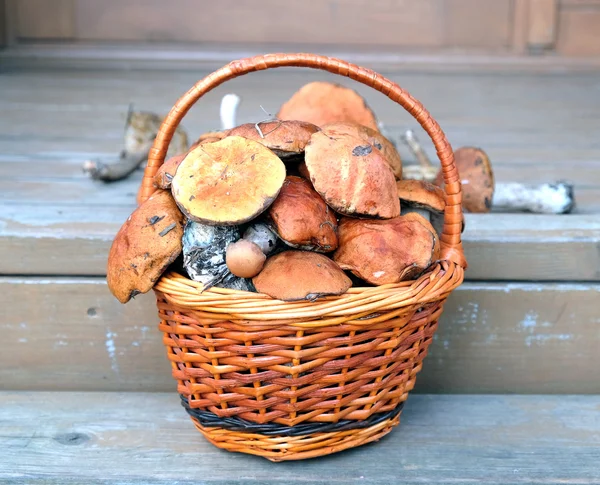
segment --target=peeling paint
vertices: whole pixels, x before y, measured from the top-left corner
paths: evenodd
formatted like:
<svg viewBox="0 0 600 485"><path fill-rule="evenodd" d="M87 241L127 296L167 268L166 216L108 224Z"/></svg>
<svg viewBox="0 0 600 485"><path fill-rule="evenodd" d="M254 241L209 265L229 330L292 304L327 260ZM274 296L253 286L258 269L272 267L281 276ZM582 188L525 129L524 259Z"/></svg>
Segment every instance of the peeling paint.
<svg viewBox="0 0 600 485"><path fill-rule="evenodd" d="M531 311L531 312L526 313L525 317L524 318L520 323L521 328L525 330L530 330L534 329L537 325L537 320L539 316L536 312Z"/></svg>
<svg viewBox="0 0 600 485"><path fill-rule="evenodd" d="M113 338L117 336L117 334L112 332L109 330L106 334L106 340L105 344L111 363L111 367L114 372L118 374L119 372L118 363L116 357L115 350L115 346Z"/></svg>
<svg viewBox="0 0 600 485"><path fill-rule="evenodd" d="M529 348L534 343L543 344L549 341L568 341L573 339L573 334L539 334L537 335L531 335L526 337L525 342Z"/></svg>

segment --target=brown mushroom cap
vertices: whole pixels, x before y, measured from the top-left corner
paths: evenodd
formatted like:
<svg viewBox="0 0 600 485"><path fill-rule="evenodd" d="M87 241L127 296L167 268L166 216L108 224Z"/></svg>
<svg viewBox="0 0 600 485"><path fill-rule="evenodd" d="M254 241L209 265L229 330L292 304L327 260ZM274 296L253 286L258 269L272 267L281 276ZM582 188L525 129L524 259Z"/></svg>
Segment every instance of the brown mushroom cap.
<svg viewBox="0 0 600 485"><path fill-rule="evenodd" d="M305 152L305 163L315 189L333 209L342 214L353 216L366 216L382 218L392 218L400 215L400 204L397 193L395 176L381 152L362 139L346 134L325 129L312 135Z"/></svg>
<svg viewBox="0 0 600 485"><path fill-rule="evenodd" d="M401 180L396 183L398 192L398 196L406 205L419 208L423 208L440 213L444 211L446 204L446 198L444 190L433 184L425 181L413 180Z"/></svg>
<svg viewBox="0 0 600 485"><path fill-rule="evenodd" d="M346 134L362 139L380 151L389 164L397 179L402 179L402 163L400 155L392 143L378 131L372 129L366 126L350 122L337 122L324 125L321 127L333 136L333 133Z"/></svg>
<svg viewBox="0 0 600 485"><path fill-rule="evenodd" d="M201 144L206 143L210 143L222 140L224 138L228 135L228 129L223 131L214 131L205 133L200 136L191 146L190 150L196 147Z"/></svg>
<svg viewBox="0 0 600 485"><path fill-rule="evenodd" d="M241 278L250 278L255 276L260 272L263 267L266 257L259 246L253 242L242 239L228 245L226 249L226 263L229 270L232 274Z"/></svg>
<svg viewBox="0 0 600 485"><path fill-rule="evenodd" d="M295 248L323 252L333 251L338 247L337 228L337 220L335 215L318 193L314 190L310 182L300 177L288 175L277 198L269 209L269 215L273 224L273 228L285 243Z"/></svg>
<svg viewBox="0 0 600 485"><path fill-rule="evenodd" d="M241 224L254 218L269 207L278 195L286 175L285 165L274 153L259 143L237 136L231 136L214 143L201 144L189 153L181 163L172 181L171 190L179 207L189 219L206 224L224 226Z"/></svg>
<svg viewBox="0 0 600 485"><path fill-rule="evenodd" d="M463 147L458 149L454 152L455 162L458 170L462 188L462 206L465 211L473 213L488 213L491 209L495 185L494 177L490 161L487 155L482 149L475 147ZM443 173L441 169L434 183L439 186L444 186Z"/></svg>
<svg viewBox="0 0 600 485"><path fill-rule="evenodd" d="M170 188L172 180L179 166L184 159L188 153L183 153L172 157L165 161L158 170L154 177L153 181L153 185L161 189L166 189Z"/></svg>
<svg viewBox="0 0 600 485"><path fill-rule="evenodd" d="M420 215L412 213L407 215L387 220L371 220L342 218L339 227L339 248L334 254L334 259L342 269L349 270L358 277L374 285L389 284L411 279L424 271L439 255L439 244L433 227Z"/></svg>
<svg viewBox="0 0 600 485"><path fill-rule="evenodd" d="M110 291L121 303L125 303L137 294L149 292L166 268L181 254L184 218L168 191L159 190L137 208L122 226L114 238L109 254L107 269L107 281Z"/></svg>
<svg viewBox="0 0 600 485"><path fill-rule="evenodd" d="M303 153L306 145L310 139L311 135L321 129L310 123L301 121L289 120L287 121L273 121L263 122L258 124L263 136L259 132L255 124L251 123L241 125L232 129L228 132L228 136L240 136L260 143L270 149L281 158L285 158L297 155Z"/></svg>
<svg viewBox="0 0 600 485"><path fill-rule="evenodd" d="M277 115L278 120L299 120L309 122L321 127L328 123L343 121L350 121L378 130L377 120L374 113L368 106L363 98L354 90L338 84L327 82L313 82L305 85L301 88L285 103L281 107Z"/></svg>
<svg viewBox="0 0 600 485"><path fill-rule="evenodd" d="M253 283L258 291L279 300L290 301L306 299L312 300L320 296L331 295L338 295L346 292L351 287L351 281L335 262L321 254L307 251L285 251L267 259L266 263L259 275L253 278Z"/></svg>

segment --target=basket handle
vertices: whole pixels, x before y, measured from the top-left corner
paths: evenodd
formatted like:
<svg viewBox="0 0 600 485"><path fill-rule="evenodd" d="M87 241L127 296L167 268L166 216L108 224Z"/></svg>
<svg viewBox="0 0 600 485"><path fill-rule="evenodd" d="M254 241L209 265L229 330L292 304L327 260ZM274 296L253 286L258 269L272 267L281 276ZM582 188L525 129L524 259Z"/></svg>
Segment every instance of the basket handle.
<svg viewBox="0 0 600 485"><path fill-rule="evenodd" d="M156 189L153 185L153 177L163 163L169 144L176 129L182 119L199 98L224 82L250 72L280 67L305 67L323 70L353 79L373 88L387 96L393 101L399 104L417 120L430 137L435 147L442 167L447 197L441 241L441 259L451 261L466 269L467 265L461 240L461 234L463 217L461 204L462 198L461 186L452 149L443 131L422 104L399 86L386 78L371 70L338 59L312 54L298 53L296 54L269 54L234 61L219 69L198 82L178 100L164 120L152 147L138 196L138 203L145 201Z"/></svg>

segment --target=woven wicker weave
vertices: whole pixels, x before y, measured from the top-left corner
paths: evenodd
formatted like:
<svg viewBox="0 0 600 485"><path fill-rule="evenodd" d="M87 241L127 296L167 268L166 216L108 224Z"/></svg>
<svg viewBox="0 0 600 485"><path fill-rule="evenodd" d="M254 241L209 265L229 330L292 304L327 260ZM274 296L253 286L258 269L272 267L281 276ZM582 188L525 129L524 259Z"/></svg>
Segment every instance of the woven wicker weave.
<svg viewBox="0 0 600 485"><path fill-rule="evenodd" d="M397 85L374 72L340 60L309 54L272 54L233 62L201 80L177 102L163 123L151 152L137 200L144 201L155 191L152 180L163 161L174 130L187 112L200 97L225 81L256 70L288 66L316 68L349 77L381 92L406 109L421 124L433 141L443 169L447 199L441 243L441 258L416 280L378 287L352 288L345 294L315 301L285 302L274 300L263 294L216 288L201 292L202 285L173 272L164 275L155 286L160 324L177 388L195 425L211 443L226 450L256 454L274 461L312 458L378 440L398 424L400 407L413 387L448 295L462 283L466 265L460 237L462 224L461 189L451 147L437 123L420 103ZM286 432L299 425L298 432Z"/></svg>

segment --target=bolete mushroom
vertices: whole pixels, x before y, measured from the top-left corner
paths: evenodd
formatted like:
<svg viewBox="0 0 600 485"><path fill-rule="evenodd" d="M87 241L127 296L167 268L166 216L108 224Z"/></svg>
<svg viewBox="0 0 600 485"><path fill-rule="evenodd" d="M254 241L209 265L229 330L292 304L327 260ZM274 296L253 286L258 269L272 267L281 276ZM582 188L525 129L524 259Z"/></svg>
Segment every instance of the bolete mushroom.
<svg viewBox="0 0 600 485"><path fill-rule="evenodd" d="M138 294L148 292L166 269L182 252L183 217L169 192L160 190L154 194L134 211L116 234L109 252L107 270L107 281L110 291L121 303L125 303Z"/></svg>
<svg viewBox="0 0 600 485"><path fill-rule="evenodd" d="M321 127L328 123L346 121L354 122L378 131L378 124L374 113L368 106L363 97L354 90L336 83L324 82L312 82L303 86L285 103L281 106L276 118L283 120L297 120L309 122Z"/></svg>
<svg viewBox="0 0 600 485"><path fill-rule="evenodd" d="M165 161L158 170L153 179L153 183L155 187L162 189L167 189L171 187L171 182L179 166L184 159L188 153L182 153L174 156Z"/></svg>
<svg viewBox="0 0 600 485"><path fill-rule="evenodd" d="M257 142L262 144L271 150L279 157L284 160L288 158L295 157L303 153L306 145L309 141L312 134L320 130L317 126L307 122L291 120L289 121L281 121L275 120L255 124L249 123L233 128L228 132L228 136L240 136Z"/></svg>
<svg viewBox="0 0 600 485"><path fill-rule="evenodd" d="M300 177L288 175L277 198L269 209L268 214L272 222L272 227L281 239L288 245L295 248L320 252L327 252L335 250L338 246L337 229L337 220L335 215L318 193L314 190L310 182Z"/></svg>
<svg viewBox="0 0 600 485"><path fill-rule="evenodd" d="M251 242L257 245L266 256L270 254L277 248L277 236L266 223L256 222L247 227L242 237L243 239Z"/></svg>
<svg viewBox="0 0 600 485"><path fill-rule="evenodd" d="M351 281L335 262L321 254L313 252L291 250L282 252L268 258L261 272L252 280L257 291L268 295L278 300L291 301L307 299L314 300L321 296L332 295L339 295L346 292L351 287Z"/></svg>
<svg viewBox="0 0 600 485"><path fill-rule="evenodd" d="M237 225L251 220L267 209L278 195L286 175L285 165L277 156L260 143L237 136L229 136L220 141L200 145L190 152L181 163L171 183L171 189L178 206L190 220L206 224L220 226Z"/></svg>
<svg viewBox="0 0 600 485"><path fill-rule="evenodd" d="M334 259L342 269L349 270L356 276L373 285L396 283L414 278L427 269L439 256L439 242L434 229L428 221L415 212L406 215L386 220L374 220L342 218L339 225L339 248L334 254Z"/></svg>
<svg viewBox="0 0 600 485"><path fill-rule="evenodd" d="M183 246L183 258L184 268L192 280L203 283L205 289L215 286L247 291L251 290L250 280L236 276L230 272L226 260L226 250L229 245L240 239L239 227L235 226L214 226L188 221L185 226L184 233L182 240Z"/></svg>
<svg viewBox="0 0 600 485"><path fill-rule="evenodd" d="M251 241L242 239L229 244L226 249L226 264L230 272L234 275L243 278L250 278L256 276L260 272L264 265L266 257L260 247Z"/></svg>
<svg viewBox="0 0 600 485"><path fill-rule="evenodd" d="M337 122L327 124L322 126L332 137L336 134L347 134L362 139L380 151L390 166L397 180L402 179L402 163L400 155L393 144L380 132L366 126L351 122Z"/></svg>
<svg viewBox="0 0 600 485"><path fill-rule="evenodd" d="M575 205L573 186L565 182L559 182L551 184L530 185L518 183L495 183L494 177L489 157L481 148L473 147L461 147L454 152L455 161L461 180L463 195L463 207L467 212L478 213L484 213L492 210L521 211L550 214L561 214L571 212ZM440 170L435 180L436 184L443 186L443 177Z"/></svg>
<svg viewBox="0 0 600 485"><path fill-rule="evenodd" d="M358 217L362 216L382 218L383 219L397 217L400 213L400 204L397 193L395 176L382 153L372 145L360 138L333 130L324 129L313 134L305 152L305 163L315 189L324 199L328 205L341 214Z"/></svg>
<svg viewBox="0 0 600 485"><path fill-rule="evenodd" d="M441 235L443 224L444 211L446 204L446 196L444 191L439 187L431 183L420 180L408 180L402 180L397 182L398 196L401 202L401 214L405 215L409 213L417 213L432 224L435 229L438 236Z"/></svg>

